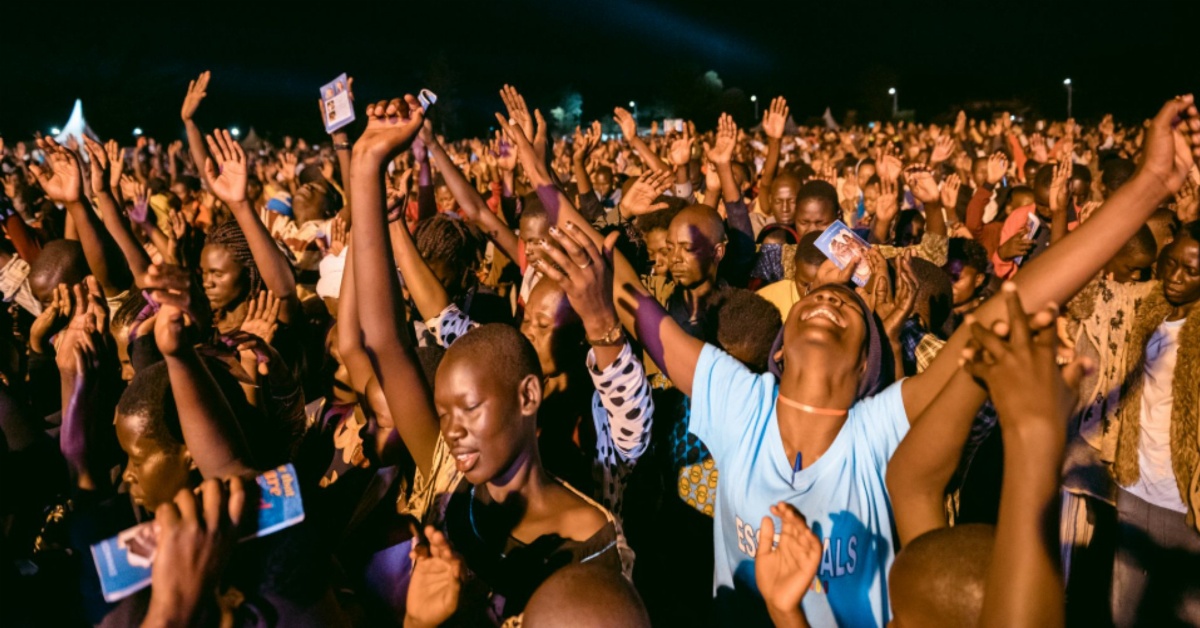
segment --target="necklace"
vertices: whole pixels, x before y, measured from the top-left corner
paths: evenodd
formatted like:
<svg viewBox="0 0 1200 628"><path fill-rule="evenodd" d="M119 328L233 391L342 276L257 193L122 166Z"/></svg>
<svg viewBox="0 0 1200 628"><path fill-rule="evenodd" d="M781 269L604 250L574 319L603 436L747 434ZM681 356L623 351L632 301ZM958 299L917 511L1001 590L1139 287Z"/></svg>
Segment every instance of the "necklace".
<svg viewBox="0 0 1200 628"><path fill-rule="evenodd" d="M808 413L821 416L836 417L842 417L848 415L848 409L821 408L802 403L791 399L779 393L778 401L786 405Z"/></svg>

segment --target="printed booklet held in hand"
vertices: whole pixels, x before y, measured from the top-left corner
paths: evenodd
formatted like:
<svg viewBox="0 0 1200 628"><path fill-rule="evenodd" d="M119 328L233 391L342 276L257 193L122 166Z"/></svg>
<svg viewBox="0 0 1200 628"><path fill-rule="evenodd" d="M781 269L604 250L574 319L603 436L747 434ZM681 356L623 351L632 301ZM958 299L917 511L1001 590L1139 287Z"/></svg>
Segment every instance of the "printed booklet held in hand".
<svg viewBox="0 0 1200 628"><path fill-rule="evenodd" d="M857 253L861 258L852 277L855 284L861 287L866 285L871 273L867 258L867 252L870 248L869 244L855 233L842 221L838 220L833 222L816 240L815 246L840 269L844 269Z"/></svg>
<svg viewBox="0 0 1200 628"><path fill-rule="evenodd" d="M350 95L347 76L344 72L334 80L320 88L322 118L327 133L332 133L356 120Z"/></svg>
<svg viewBox="0 0 1200 628"><path fill-rule="evenodd" d="M157 547L157 526L153 520L128 529L91 547L92 556L99 576L104 599L108 602L118 601L150 585L153 561ZM294 467L290 463L264 473L256 478L259 492L259 503L255 529L242 537L241 541L268 535L303 521L305 514Z"/></svg>

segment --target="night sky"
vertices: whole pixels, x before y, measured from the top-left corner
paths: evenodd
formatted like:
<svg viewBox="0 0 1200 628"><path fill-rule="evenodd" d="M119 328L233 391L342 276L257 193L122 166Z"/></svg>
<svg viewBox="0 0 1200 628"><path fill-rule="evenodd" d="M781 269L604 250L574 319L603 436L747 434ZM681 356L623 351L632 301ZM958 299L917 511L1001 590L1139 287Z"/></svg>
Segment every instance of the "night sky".
<svg viewBox="0 0 1200 628"><path fill-rule="evenodd" d="M715 124L714 108L730 109L745 125L753 115L747 95L756 94L764 106L772 95L785 94L797 119L818 115L829 105L840 120L850 108L864 117L884 116L891 107L888 86L898 88L901 109L912 109L920 120L944 120L966 102L1020 100L1036 115L1065 116L1065 76L1073 79L1075 116L1087 120L1109 112L1131 122L1151 115L1166 97L1200 88L1196 39L1196 2L1148 0L1133 2L828 2L723 3L550 0L415 3L378 2L365 9L344 1L327 3L339 13L322 13L312 5L255 3L253 7L212 3L157 3L119 8L31 7L10 1L0 19L0 131L10 142L64 123L75 98L82 98L89 125L103 137L127 138L136 125L159 139L183 136L177 113L189 79L205 68L214 71L208 97L197 116L201 126L234 125L269 135L323 136L316 110L317 87L344 71L355 77L359 102L432 87L443 97L439 123L453 136L486 131L501 104L496 92L504 81L517 85L545 113L570 90L582 94L585 120L611 117L612 106L636 100L644 112L692 114L703 129ZM716 71L725 91L716 104L696 98L701 75Z"/></svg>

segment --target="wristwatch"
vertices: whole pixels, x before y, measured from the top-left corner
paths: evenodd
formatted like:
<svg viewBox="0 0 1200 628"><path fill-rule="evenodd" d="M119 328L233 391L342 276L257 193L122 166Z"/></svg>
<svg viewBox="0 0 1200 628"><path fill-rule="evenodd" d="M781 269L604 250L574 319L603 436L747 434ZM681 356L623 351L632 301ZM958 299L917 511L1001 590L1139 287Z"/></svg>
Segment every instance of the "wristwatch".
<svg viewBox="0 0 1200 628"><path fill-rule="evenodd" d="M624 333L620 322L618 322L604 334L598 338L586 337L588 344L594 347L608 347L620 345L624 342Z"/></svg>

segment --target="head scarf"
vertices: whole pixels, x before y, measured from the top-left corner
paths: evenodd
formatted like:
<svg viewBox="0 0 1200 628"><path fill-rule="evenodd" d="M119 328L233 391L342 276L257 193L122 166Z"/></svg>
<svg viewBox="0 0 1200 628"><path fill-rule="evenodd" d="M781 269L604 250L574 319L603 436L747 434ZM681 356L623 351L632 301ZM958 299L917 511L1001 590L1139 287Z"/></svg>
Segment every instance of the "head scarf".
<svg viewBox="0 0 1200 628"><path fill-rule="evenodd" d="M859 380L854 401L870 397L878 393L892 383L894 378L894 357L881 320L854 290L844 285L827 284L817 289L834 289L857 305L864 314L866 357L866 368ZM782 378L783 364L775 356L779 355L784 343L784 330L782 326L771 348L768 370L778 379Z"/></svg>

